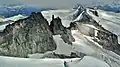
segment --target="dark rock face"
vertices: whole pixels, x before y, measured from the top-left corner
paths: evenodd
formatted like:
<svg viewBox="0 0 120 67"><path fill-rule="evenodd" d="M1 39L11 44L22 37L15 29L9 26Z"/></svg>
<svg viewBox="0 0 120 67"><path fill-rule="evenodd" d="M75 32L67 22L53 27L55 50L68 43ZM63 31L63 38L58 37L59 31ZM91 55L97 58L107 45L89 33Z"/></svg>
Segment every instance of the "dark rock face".
<svg viewBox="0 0 120 67"><path fill-rule="evenodd" d="M98 31L97 29L98 33L97 31L97 36L94 36L100 40L95 39L94 41L95 41L101 45L102 47L106 49L114 52L120 55L120 44L118 42L118 36L115 34L114 34L111 32L102 27L102 25L101 25L95 21L93 20L90 24L95 26L95 27L99 29Z"/></svg>
<svg viewBox="0 0 120 67"><path fill-rule="evenodd" d="M61 19L59 17L55 18L53 16L53 20L51 21L50 28L54 36L55 35L61 35L61 37L65 43L72 44L73 41L75 41L72 35L71 34L71 29L70 28L68 29L62 25Z"/></svg>
<svg viewBox="0 0 120 67"><path fill-rule="evenodd" d="M117 35L114 34L101 31L98 31L97 36L98 34L97 38L101 41L98 41L99 44L103 46L103 48L113 51L118 54L120 54L119 50L120 52L120 46L118 42L118 38Z"/></svg>
<svg viewBox="0 0 120 67"><path fill-rule="evenodd" d="M61 19L59 17L55 18L53 16L50 26L50 28L53 34L54 35L58 35L64 33L65 28L62 24Z"/></svg>
<svg viewBox="0 0 120 67"><path fill-rule="evenodd" d="M68 58L80 58L85 56L85 54L81 53L80 54L80 55L75 54L77 53L71 52L70 56L67 56L63 54L57 54L53 52L54 53L49 53L44 55L42 58L59 58L63 59Z"/></svg>
<svg viewBox="0 0 120 67"><path fill-rule="evenodd" d="M94 10L90 10L95 16L99 17L98 12L96 10L92 11Z"/></svg>
<svg viewBox="0 0 120 67"><path fill-rule="evenodd" d="M28 54L39 53L43 53L47 51L51 51L55 50L57 46L56 45L53 39L52 32L50 30L49 25L47 21L43 16L41 13L32 13L32 15L29 15L31 16L27 18L22 20L17 21L14 23L10 25L8 25L4 31L0 33L1 37L0 35L0 55L12 56L17 57L27 57Z"/></svg>

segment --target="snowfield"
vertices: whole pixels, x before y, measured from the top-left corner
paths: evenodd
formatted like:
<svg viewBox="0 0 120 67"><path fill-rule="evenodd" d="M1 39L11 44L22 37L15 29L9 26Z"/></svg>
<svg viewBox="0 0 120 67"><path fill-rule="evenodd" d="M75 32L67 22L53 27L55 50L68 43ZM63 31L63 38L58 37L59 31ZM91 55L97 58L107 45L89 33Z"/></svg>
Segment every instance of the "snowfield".
<svg viewBox="0 0 120 67"><path fill-rule="evenodd" d="M80 63L79 61L80 59L79 58L67 59L31 59L19 58L7 57L3 56L5 57L1 56L0 57L0 67L66 67L64 65L64 61L68 62L67 63L66 65L68 65L70 67L109 67L106 63L96 59L92 57L86 56Z"/></svg>

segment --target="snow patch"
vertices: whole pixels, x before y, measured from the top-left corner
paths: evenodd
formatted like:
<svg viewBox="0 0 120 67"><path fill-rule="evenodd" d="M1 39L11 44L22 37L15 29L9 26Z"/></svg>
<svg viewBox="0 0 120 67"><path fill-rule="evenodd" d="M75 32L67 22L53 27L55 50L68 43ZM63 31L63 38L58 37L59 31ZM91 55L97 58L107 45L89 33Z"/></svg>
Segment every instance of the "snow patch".
<svg viewBox="0 0 120 67"><path fill-rule="evenodd" d="M17 21L17 20L26 18L28 16L24 16L19 14L19 15L8 18L5 19L5 21L11 20L12 21Z"/></svg>
<svg viewBox="0 0 120 67"><path fill-rule="evenodd" d="M80 21L83 17L83 15L81 15L85 12L84 11L72 22Z"/></svg>
<svg viewBox="0 0 120 67"><path fill-rule="evenodd" d="M75 51L87 54L89 55L95 52L95 51L88 43L87 39L77 30L72 30L72 34L75 39L75 42L71 42L73 43L73 47Z"/></svg>
<svg viewBox="0 0 120 67"><path fill-rule="evenodd" d="M54 52L58 54L63 54L69 56L70 56L71 52L73 52L73 51L72 47L63 41L60 35L57 35L53 36L53 37L57 45L57 48Z"/></svg>

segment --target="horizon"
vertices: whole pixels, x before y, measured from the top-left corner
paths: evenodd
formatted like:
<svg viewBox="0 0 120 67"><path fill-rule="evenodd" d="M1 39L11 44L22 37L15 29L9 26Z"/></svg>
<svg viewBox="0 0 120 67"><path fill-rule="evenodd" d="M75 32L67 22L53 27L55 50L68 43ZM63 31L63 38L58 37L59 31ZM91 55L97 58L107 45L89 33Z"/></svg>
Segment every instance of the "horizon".
<svg viewBox="0 0 120 67"><path fill-rule="evenodd" d="M0 5L2 5L7 4L5 5L14 4L21 4L25 5L38 7L45 8L71 8L75 6L77 4L85 5L92 6L96 5L97 4L109 4L114 2L112 1L119 2L120 0L88 0L90 1L86 0L82 1L84 0L48 0L50 1L44 0L10 0L8 3L8 0L1 0Z"/></svg>

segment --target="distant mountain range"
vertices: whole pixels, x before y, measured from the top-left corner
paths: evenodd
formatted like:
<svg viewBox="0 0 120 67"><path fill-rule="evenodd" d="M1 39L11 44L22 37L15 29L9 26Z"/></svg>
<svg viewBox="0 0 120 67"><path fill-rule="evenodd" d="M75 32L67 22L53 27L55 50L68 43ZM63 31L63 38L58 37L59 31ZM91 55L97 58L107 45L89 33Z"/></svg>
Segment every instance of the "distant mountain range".
<svg viewBox="0 0 120 67"><path fill-rule="evenodd" d="M14 16L19 15L28 16L33 12L40 12L44 10L54 10L51 8L47 8L35 7L24 5L3 5L1 6L0 7L0 17L8 18ZM116 13L120 12L120 5L118 4L108 4L104 5L101 5L97 6L99 10L100 9L107 11L118 12Z"/></svg>
<svg viewBox="0 0 120 67"><path fill-rule="evenodd" d="M0 16L6 18L14 16L21 14L21 15L28 16L33 12L39 12L45 10L49 10L51 8L45 8L45 9L38 7L34 7L23 5L3 5L5 6L0 6Z"/></svg>
<svg viewBox="0 0 120 67"><path fill-rule="evenodd" d="M96 7L99 7L97 8L107 11L111 11L112 12L119 13L120 11L120 4L107 4L105 5L100 6L102 5Z"/></svg>

